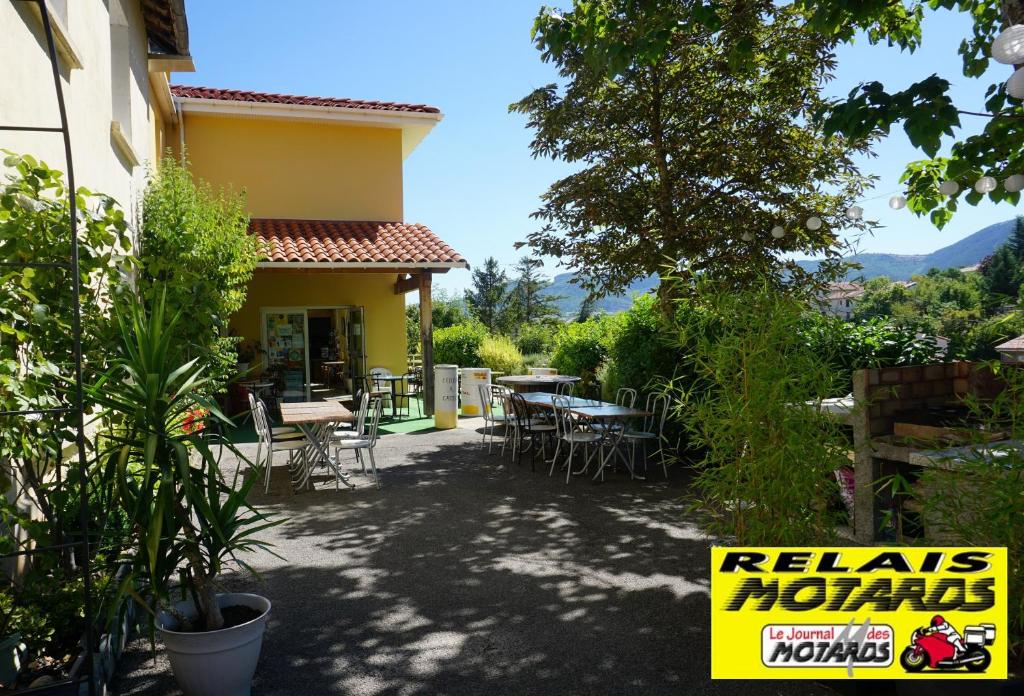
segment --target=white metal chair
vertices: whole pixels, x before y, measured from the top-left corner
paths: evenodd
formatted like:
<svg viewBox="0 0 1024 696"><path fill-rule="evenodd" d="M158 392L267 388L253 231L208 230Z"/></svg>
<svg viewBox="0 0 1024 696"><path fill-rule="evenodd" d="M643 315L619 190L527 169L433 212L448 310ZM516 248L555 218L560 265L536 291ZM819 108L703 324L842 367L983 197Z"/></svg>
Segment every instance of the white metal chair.
<svg viewBox="0 0 1024 696"><path fill-rule="evenodd" d="M334 443L336 461L338 461L340 470L340 452L344 450L353 450L361 467L365 474L365 463L360 454L365 450L369 457L373 475L378 490L381 486L379 476L375 463L374 452L378 437L378 430L383 408L383 398L369 398L369 395L364 395L364 399L368 399L368 407L363 413L358 427L362 432L362 437L340 439ZM366 425L366 417L370 415L370 425Z"/></svg>
<svg viewBox="0 0 1024 696"><path fill-rule="evenodd" d="M505 387L498 385L480 384L478 386L481 402L483 406L483 415L485 422L485 428L482 435L482 442L487 442L489 436L488 453L492 451L495 427L507 427L508 414L504 410L505 395L509 391ZM496 402L503 404L503 413L496 413Z"/></svg>
<svg viewBox="0 0 1024 696"><path fill-rule="evenodd" d="M390 380L378 379L384 377L391 377L392 373L390 369L383 367L374 367L369 370L369 376L372 383L373 391L379 392L383 393L382 399L386 402L387 407L391 408L391 398L392 386Z"/></svg>
<svg viewBox="0 0 1024 696"><path fill-rule="evenodd" d="M558 384L556 388L556 393L559 395L571 397L574 395L575 385L573 382L567 381L563 381Z"/></svg>
<svg viewBox="0 0 1024 696"><path fill-rule="evenodd" d="M558 441L548 476L552 476L558 459L558 455L564 442L569 449L566 465L567 472L566 483L568 483L573 473L572 468L573 456L578 445L583 447L585 460L583 468L578 473L586 471L593 456L601 452L600 445L604 437L601 433L590 430L584 429L579 421L572 413L570 409L570 401L568 397L555 395L552 400L555 417L556 436ZM592 444L594 451L590 452Z"/></svg>
<svg viewBox="0 0 1024 696"><path fill-rule="evenodd" d="M665 477L667 478L667 466L664 448L665 442L664 429L669 407L669 398L666 394L650 393L646 399L645 410L652 415L645 416L640 430L627 429L623 436L630 446L630 461L635 464L636 445L641 444L646 472L648 453L647 447L649 442L654 441L658 443L658 450Z"/></svg>
<svg viewBox="0 0 1024 696"><path fill-rule="evenodd" d="M369 401L371 397L369 393L361 390L356 395L355 400L358 405L356 413L356 422L349 424L340 424L336 425L332 435L332 440L359 438L363 436L365 419Z"/></svg>
<svg viewBox="0 0 1024 696"><path fill-rule="evenodd" d="M298 438L292 438L281 440L275 440L270 428L266 408L262 401L256 401L253 413L259 440L256 459L256 465L265 467L265 493L269 492L270 477L273 464L274 454L278 452L287 452L289 468L293 485L300 488L307 482L309 477L308 454L307 449L310 443L300 432Z"/></svg>

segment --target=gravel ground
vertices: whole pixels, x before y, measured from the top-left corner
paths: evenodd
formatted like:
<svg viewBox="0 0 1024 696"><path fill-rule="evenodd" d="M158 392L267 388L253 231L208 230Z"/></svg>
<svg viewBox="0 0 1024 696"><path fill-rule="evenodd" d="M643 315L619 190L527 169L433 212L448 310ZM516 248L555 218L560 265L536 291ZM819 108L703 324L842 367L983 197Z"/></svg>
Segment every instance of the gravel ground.
<svg viewBox="0 0 1024 696"><path fill-rule="evenodd" d="M332 483L320 480L316 490L291 496L261 496L255 502L285 521L265 535L283 559L264 552L249 559L262 578L233 577L226 582L228 589L256 591L274 603L254 686L254 694L745 694L830 694L812 683L711 682L709 648L708 543L679 502L687 483L685 474L674 471L666 483L659 472L642 483L614 473L601 485L576 477L569 485L524 461L520 466L481 448L475 422L463 420L458 430L388 435L377 445L383 488L378 491L367 476L355 475L356 489L336 491ZM133 643L122 661L115 694L178 694L164 656L153 660L145 639Z"/></svg>

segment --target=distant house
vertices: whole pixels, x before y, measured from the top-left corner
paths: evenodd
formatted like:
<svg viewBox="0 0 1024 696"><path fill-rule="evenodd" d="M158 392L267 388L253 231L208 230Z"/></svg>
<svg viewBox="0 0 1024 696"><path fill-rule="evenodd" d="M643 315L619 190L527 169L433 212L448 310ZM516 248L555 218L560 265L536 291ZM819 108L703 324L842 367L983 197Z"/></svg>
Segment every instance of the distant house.
<svg viewBox="0 0 1024 696"><path fill-rule="evenodd" d="M1022 335L1000 344L995 347L996 351L1000 353L1001 360L1005 363L1024 363L1024 335Z"/></svg>
<svg viewBox="0 0 1024 696"><path fill-rule="evenodd" d="M824 292L819 295L818 300L820 311L827 316L834 316L850 321L856 303L864 293L864 286L858 283L846 282L836 282L829 284Z"/></svg>

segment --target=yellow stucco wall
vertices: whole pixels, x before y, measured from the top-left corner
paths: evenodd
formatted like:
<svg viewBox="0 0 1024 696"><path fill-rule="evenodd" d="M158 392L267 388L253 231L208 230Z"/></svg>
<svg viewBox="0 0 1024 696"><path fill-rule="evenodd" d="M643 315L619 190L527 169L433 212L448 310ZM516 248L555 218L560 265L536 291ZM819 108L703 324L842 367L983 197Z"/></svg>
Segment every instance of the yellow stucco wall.
<svg viewBox="0 0 1024 696"><path fill-rule="evenodd" d="M348 273L263 271L257 270L250 286L246 304L231 321L231 326L239 336L261 340L260 309L271 307L305 307L351 305L364 307L367 367L385 366L397 375L407 372L406 351L405 296L393 294L397 274L369 273Z"/></svg>
<svg viewBox="0 0 1024 696"><path fill-rule="evenodd" d="M201 115L185 113L185 141L194 174L216 186L246 190L250 214L254 217L351 220L402 220L402 132L395 129L356 127L340 124Z"/></svg>

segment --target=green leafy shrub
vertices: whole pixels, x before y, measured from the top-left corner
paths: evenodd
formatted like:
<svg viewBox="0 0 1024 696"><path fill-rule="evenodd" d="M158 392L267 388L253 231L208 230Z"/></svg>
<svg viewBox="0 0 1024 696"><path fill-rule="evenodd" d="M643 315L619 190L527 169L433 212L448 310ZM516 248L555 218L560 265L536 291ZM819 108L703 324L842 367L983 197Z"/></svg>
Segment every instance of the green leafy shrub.
<svg viewBox="0 0 1024 696"><path fill-rule="evenodd" d="M522 374L524 358L512 340L505 336L488 335L482 342L479 348L478 353L482 366L508 374Z"/></svg>
<svg viewBox="0 0 1024 696"><path fill-rule="evenodd" d="M535 354L548 354L552 348L556 328L549 324L528 324L520 328L520 332L516 340L517 349L524 355Z"/></svg>
<svg viewBox="0 0 1024 696"><path fill-rule="evenodd" d="M694 321L680 327L681 345L687 349L690 375L673 381L668 390L680 404L676 412L703 457L697 463L696 506L707 514L709 532L744 545L808 545L833 539L838 516L829 503L837 491L832 471L846 463L846 443L838 425L820 417L815 408L807 403L828 393L835 375L831 365L801 340L798 332L806 306L766 285L749 291L721 290L699 283L694 300L705 310L693 314Z"/></svg>
<svg viewBox="0 0 1024 696"><path fill-rule="evenodd" d="M561 374L581 376L583 388L596 381L597 374L608 354L608 345L609 339L619 320L614 316L591 317L583 322L576 322L563 325L555 335L551 366L557 369Z"/></svg>
<svg viewBox="0 0 1024 696"><path fill-rule="evenodd" d="M675 331L664 318L655 296L647 294L636 296L630 309L622 314L616 329L608 338L608 357L606 377L602 380L606 397L613 395L619 387L627 387L643 391L653 385L670 379L676 375L682 359L683 352L677 342L672 340ZM675 321L686 321L680 314L691 311L690 303L680 303Z"/></svg>
<svg viewBox="0 0 1024 696"><path fill-rule="evenodd" d="M167 310L173 314L180 312L189 319L177 327L179 341L188 347L189 357L198 357L207 368L211 393L220 392L236 372L235 346L241 338L228 336L228 320L244 305L249 281L263 254L258 239L248 233L249 221L242 196L212 190L208 185L193 180L186 163L167 155L148 184L142 200L140 267L136 287L150 308L166 293Z"/></svg>
<svg viewBox="0 0 1024 696"><path fill-rule="evenodd" d="M973 326L966 336L964 354L967 359L974 360L991 360L1000 357L995 346L1024 333L1024 313L1018 311L990 318Z"/></svg>
<svg viewBox="0 0 1024 696"><path fill-rule="evenodd" d="M481 359L479 352L481 345L488 334L486 328L481 324L474 322L468 322L433 331L434 354L434 364L454 364L463 367L473 367L480 366Z"/></svg>

